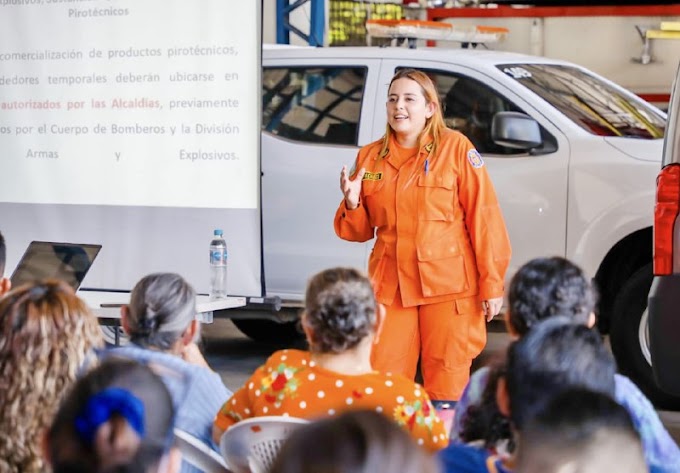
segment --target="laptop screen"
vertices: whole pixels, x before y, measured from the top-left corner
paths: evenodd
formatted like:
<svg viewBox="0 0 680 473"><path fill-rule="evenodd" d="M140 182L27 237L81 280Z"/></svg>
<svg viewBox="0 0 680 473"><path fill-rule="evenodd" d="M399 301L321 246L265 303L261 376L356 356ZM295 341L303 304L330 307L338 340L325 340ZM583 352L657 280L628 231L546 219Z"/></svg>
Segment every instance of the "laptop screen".
<svg viewBox="0 0 680 473"><path fill-rule="evenodd" d="M33 241L29 245L19 262L11 277L12 286L16 287L24 283L49 278L55 278L65 281L77 291L101 248L101 245L87 244L79 244Z"/></svg>

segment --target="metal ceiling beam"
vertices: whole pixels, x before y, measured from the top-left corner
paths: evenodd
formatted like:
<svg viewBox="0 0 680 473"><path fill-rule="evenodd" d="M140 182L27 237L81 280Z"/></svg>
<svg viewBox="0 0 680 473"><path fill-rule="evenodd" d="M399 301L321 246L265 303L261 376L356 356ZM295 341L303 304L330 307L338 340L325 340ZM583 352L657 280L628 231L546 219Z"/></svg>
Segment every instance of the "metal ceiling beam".
<svg viewBox="0 0 680 473"><path fill-rule="evenodd" d="M324 0L276 0L276 33L277 43L282 44L290 44L290 33L292 32L307 42L311 46L323 46L324 39L325 17L325 5ZM290 23L290 13L311 1L311 5L309 17L310 23L309 34L305 33Z"/></svg>

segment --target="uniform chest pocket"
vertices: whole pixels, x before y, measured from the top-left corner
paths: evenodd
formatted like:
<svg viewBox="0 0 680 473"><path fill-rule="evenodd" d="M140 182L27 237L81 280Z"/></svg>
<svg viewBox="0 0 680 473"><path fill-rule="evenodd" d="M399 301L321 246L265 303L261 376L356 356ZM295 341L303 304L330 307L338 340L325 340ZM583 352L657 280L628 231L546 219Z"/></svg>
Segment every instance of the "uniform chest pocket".
<svg viewBox="0 0 680 473"><path fill-rule="evenodd" d="M456 190L455 175L451 172L447 173L439 174L432 173L419 176L418 183L418 211L419 219L424 220L435 220L450 221L454 219L454 201L457 195Z"/></svg>

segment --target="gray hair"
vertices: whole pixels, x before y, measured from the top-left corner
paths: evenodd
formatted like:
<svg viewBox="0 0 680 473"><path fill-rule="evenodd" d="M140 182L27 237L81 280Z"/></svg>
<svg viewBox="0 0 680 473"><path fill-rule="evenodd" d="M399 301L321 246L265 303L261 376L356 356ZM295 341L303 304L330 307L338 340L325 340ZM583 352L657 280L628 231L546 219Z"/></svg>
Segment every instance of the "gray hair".
<svg viewBox="0 0 680 473"><path fill-rule="evenodd" d="M136 344L167 350L171 348L181 336L194 318L196 313L196 292L180 275L172 273L155 273L144 277L133 288L129 307L128 324L131 341Z"/></svg>

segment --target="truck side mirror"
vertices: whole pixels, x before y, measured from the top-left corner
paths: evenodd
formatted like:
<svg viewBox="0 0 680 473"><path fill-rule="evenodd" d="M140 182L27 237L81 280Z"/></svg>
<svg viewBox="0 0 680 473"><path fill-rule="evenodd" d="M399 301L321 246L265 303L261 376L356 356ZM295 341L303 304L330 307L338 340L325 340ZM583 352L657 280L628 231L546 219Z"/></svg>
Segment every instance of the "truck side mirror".
<svg viewBox="0 0 680 473"><path fill-rule="evenodd" d="M543 141L539 125L534 119L523 113L517 112L497 112L493 118L491 128L491 137L496 144L510 148L529 151L542 145Z"/></svg>

